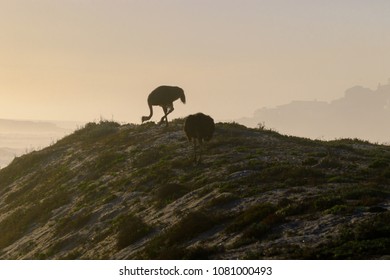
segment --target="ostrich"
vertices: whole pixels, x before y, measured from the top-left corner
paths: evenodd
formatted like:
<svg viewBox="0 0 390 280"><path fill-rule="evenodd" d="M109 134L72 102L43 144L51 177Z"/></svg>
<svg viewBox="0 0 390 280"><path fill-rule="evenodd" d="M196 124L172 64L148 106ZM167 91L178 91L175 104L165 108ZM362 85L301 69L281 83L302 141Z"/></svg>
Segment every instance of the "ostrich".
<svg viewBox="0 0 390 280"><path fill-rule="evenodd" d="M202 113L198 113L196 114L188 116L185 121L184 130L189 141L193 141L194 145L194 161L200 164L201 158L201 150L203 141L208 141L212 138L215 128L214 120L209 116ZM200 151L199 154L199 158L197 161L197 156L196 152L197 146L198 141Z"/></svg>
<svg viewBox="0 0 390 280"><path fill-rule="evenodd" d="M147 100L150 111L150 116L142 116L142 122L149 120L153 115L153 106L161 106L164 112L164 116L161 119L159 123L160 125L165 120L167 127L168 123L167 115L174 111L173 102L179 98L185 105L186 99L185 95L182 88L175 86L168 86L164 85L158 87L150 93Z"/></svg>

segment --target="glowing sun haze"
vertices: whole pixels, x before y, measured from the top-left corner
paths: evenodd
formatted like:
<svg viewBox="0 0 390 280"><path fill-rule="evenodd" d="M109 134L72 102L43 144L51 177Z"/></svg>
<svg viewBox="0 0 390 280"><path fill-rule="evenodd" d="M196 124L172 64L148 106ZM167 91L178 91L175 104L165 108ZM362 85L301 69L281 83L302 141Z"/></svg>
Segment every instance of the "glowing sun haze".
<svg viewBox="0 0 390 280"><path fill-rule="evenodd" d="M338 1L294 0L260 0L256 1L200 0L129 1L119 0L0 0L0 118L24 119L89 121L103 117L119 121L140 123L141 115L148 115L147 95L159 85L176 85L183 88L187 96L187 105L176 102L171 118L181 117L201 111L223 121L250 115L257 109L266 106L274 106L296 100L330 100L341 97L347 88L358 85L374 88L380 82L386 82L390 75L390 1L374 0L342 0ZM158 107L152 120L158 121L163 113Z"/></svg>

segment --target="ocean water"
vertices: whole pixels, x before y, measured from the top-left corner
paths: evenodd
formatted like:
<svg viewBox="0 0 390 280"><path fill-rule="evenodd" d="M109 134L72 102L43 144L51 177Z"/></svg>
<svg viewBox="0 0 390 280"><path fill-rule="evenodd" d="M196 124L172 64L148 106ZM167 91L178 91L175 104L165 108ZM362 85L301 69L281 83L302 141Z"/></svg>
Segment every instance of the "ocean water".
<svg viewBox="0 0 390 280"><path fill-rule="evenodd" d="M10 120L0 120L0 168L6 167L14 158L30 152L42 149L57 142L58 140L71 133L81 124L79 123L68 123L62 122L58 124L54 123L46 122L16 121Z"/></svg>

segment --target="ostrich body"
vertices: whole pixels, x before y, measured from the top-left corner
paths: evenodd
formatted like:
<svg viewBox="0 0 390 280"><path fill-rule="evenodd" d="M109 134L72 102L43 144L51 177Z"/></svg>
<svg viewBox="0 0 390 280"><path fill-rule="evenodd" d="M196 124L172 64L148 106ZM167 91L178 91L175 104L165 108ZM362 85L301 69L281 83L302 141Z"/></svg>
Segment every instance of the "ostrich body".
<svg viewBox="0 0 390 280"><path fill-rule="evenodd" d="M201 160L201 153L202 145L203 141L208 141L212 138L215 128L214 120L209 116L202 113L198 113L196 114L188 116L185 121L184 130L189 141L194 143L194 161L199 163ZM197 161L197 143L199 146L199 158Z"/></svg>
<svg viewBox="0 0 390 280"><path fill-rule="evenodd" d="M164 114L159 123L160 124L165 121L168 127L168 122L167 115L174 111L173 102L179 98L185 104L186 100L184 92L182 88L175 86L167 86L163 85L158 87L150 93L147 100L150 111L149 116L142 116L142 122L150 120L153 115L153 106L159 106L163 108Z"/></svg>

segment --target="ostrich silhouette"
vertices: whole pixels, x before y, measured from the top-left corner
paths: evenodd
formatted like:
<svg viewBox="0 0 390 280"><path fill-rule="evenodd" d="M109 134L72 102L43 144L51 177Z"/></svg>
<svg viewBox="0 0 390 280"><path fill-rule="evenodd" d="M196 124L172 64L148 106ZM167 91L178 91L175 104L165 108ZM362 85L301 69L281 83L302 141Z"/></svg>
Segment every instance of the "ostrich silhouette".
<svg viewBox="0 0 390 280"><path fill-rule="evenodd" d="M183 89L179 87L175 86L168 86L164 85L158 87L152 91L149 95L147 100L150 111L149 116L142 116L142 122L150 120L153 115L153 106L159 106L163 108L164 114L159 123L160 125L165 121L168 127L168 120L167 116L174 111L173 102L179 98L185 105L186 99Z"/></svg>
<svg viewBox="0 0 390 280"><path fill-rule="evenodd" d="M194 161L200 164L202 153L202 147L203 141L208 141L212 138L215 128L214 120L209 116L202 113L198 113L196 114L188 116L185 121L184 130L189 141L194 143ZM197 161L197 143L199 146L199 158Z"/></svg>

